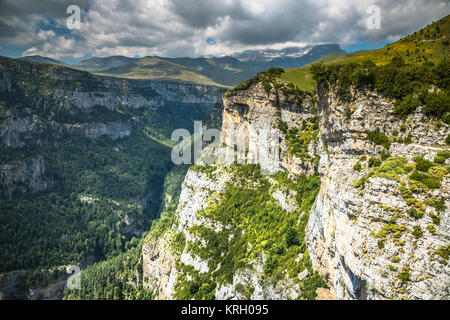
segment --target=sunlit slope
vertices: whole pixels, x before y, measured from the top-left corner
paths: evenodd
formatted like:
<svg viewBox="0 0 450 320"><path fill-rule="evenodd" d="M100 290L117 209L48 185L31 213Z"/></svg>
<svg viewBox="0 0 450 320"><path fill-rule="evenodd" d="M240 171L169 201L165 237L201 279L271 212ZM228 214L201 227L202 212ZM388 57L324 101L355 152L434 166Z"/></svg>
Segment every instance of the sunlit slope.
<svg viewBox="0 0 450 320"><path fill-rule="evenodd" d="M317 63L332 64L336 63L359 62L368 59L372 60L377 65L383 65L387 64L395 57L401 56L406 63L415 64L421 64L429 62L436 63L446 58L450 58L450 48L449 44L450 38L450 15L449 15L429 25L421 30L414 33L396 42L376 50L365 50L347 53L338 53L329 55L316 60L313 64ZM312 90L315 85L309 72L310 64L304 67L293 69L286 69L284 74L280 78L293 83L303 90Z"/></svg>
<svg viewBox="0 0 450 320"><path fill-rule="evenodd" d="M215 85L220 86L220 85L207 77L194 71L177 64L166 61L157 57L146 57L125 65L109 69L98 74L114 76L119 76L125 78L144 79L167 80L171 80L191 82L206 85Z"/></svg>

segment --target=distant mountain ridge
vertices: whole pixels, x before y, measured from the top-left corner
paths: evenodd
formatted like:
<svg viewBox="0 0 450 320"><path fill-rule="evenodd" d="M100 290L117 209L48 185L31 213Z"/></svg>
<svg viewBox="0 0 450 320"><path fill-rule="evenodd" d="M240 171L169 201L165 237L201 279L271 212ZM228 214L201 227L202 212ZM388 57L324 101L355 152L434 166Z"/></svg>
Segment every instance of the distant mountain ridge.
<svg viewBox="0 0 450 320"><path fill-rule="evenodd" d="M129 63L118 65L108 69L96 71L99 74L128 78L168 80L175 80L193 82L210 85L227 86L234 86L243 81L252 77L257 73L265 70L271 67L294 68L303 66L329 54L346 52L336 44L328 44L302 48L287 48L280 50L250 51L241 53L236 56L188 58L190 57L176 58L154 57L146 57L139 59L135 59ZM106 61L110 58L96 58Z"/></svg>
<svg viewBox="0 0 450 320"><path fill-rule="evenodd" d="M112 68L121 66L125 64L132 63L140 58L132 58L124 56L111 56L103 58L98 57L94 57L84 60L80 61L77 63L72 65L73 68L79 69L84 71L93 72L91 73L100 72Z"/></svg>
<svg viewBox="0 0 450 320"><path fill-rule="evenodd" d="M290 47L279 50L255 50L245 51L232 56L235 57L241 61L252 64L269 67L274 66L285 68L294 68L302 66L316 60L321 57L337 53L344 53L345 51L341 49L338 44L323 44L325 45L307 46L302 48L296 47Z"/></svg>
<svg viewBox="0 0 450 320"><path fill-rule="evenodd" d="M234 86L245 80L251 78L256 74L271 67L292 68L298 68L329 54L346 52L336 44L324 44L326 45L307 46L302 48L298 47L290 47L279 50L255 50L245 51L232 56L191 58L187 57L177 58L170 58L154 56L149 56L141 58L134 58L122 56L95 57L83 60L69 67L97 74L132 79L146 79L191 82L206 85L211 85L229 87ZM43 57L39 57L32 61L54 64L62 64L56 60Z"/></svg>
<svg viewBox="0 0 450 320"><path fill-rule="evenodd" d="M274 49L252 50L247 50L240 52L232 54L232 56L238 59L243 62L252 63L266 63L271 61L276 58L291 57L296 58L304 55L315 46L312 45L308 45L304 47L289 47L278 50Z"/></svg>
<svg viewBox="0 0 450 320"><path fill-rule="evenodd" d="M18 60L35 62L40 63L54 64L59 65L67 66L69 65L61 61L54 59L38 55L33 55L31 56L27 56L19 58L18 59Z"/></svg>

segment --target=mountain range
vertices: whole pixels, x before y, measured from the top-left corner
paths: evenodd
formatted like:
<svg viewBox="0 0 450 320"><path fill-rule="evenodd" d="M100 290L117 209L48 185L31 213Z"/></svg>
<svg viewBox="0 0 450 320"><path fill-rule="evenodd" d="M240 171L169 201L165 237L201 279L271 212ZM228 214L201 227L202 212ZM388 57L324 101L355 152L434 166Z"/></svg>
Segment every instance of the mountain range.
<svg viewBox="0 0 450 320"><path fill-rule="evenodd" d="M233 56L215 57L205 57L191 58L187 57L177 58L172 58L153 56L138 58L124 57L126 56L95 57L83 60L69 67L102 75L134 79L150 79L192 82L205 85L212 85L228 87L237 85L241 82L270 67L293 68L298 68L329 54L346 52L336 44L323 44L325 45L307 46L302 48L296 47L291 47L279 50L251 50L242 52ZM38 56L28 56L19 59L36 62L63 65L68 65L63 62L54 59Z"/></svg>
<svg viewBox="0 0 450 320"><path fill-rule="evenodd" d="M38 55L33 55L31 56L27 56L20 58L17 60L34 62L40 63L53 64L67 66L69 65L61 61L47 57L42 56Z"/></svg>

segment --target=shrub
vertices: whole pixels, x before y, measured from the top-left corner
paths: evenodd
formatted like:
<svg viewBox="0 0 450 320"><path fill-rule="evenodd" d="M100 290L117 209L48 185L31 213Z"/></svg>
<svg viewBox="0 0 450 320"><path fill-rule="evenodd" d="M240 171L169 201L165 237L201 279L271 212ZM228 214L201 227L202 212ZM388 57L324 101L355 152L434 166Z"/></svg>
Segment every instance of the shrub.
<svg viewBox="0 0 450 320"><path fill-rule="evenodd" d="M410 94L400 100L399 98L395 103L394 108L394 114L402 118L404 118L411 113L416 110L419 105L419 100L415 98Z"/></svg>
<svg viewBox="0 0 450 320"><path fill-rule="evenodd" d="M373 86L373 85L375 81L375 74L374 70L375 68L375 64L370 60L365 60L361 66L360 66L352 73L351 78L353 84L358 87L364 87L369 86L369 87Z"/></svg>
<svg viewBox="0 0 450 320"><path fill-rule="evenodd" d="M172 241L172 246L175 251L180 254L182 253L186 245L186 239L184 233L180 232L181 233L176 233Z"/></svg>
<svg viewBox="0 0 450 320"><path fill-rule="evenodd" d="M442 120L445 124L450 125L450 112L447 112L443 115Z"/></svg>
<svg viewBox="0 0 450 320"><path fill-rule="evenodd" d="M413 227L413 231L411 233L418 239L422 237L423 236L423 232L420 226L418 225L417 225Z"/></svg>
<svg viewBox="0 0 450 320"><path fill-rule="evenodd" d="M423 217L424 213L422 210L418 210L414 208L411 208L407 211L409 215L417 219L419 219Z"/></svg>
<svg viewBox="0 0 450 320"><path fill-rule="evenodd" d="M357 162L353 167L354 170L359 172L360 170L361 172L362 167L360 162Z"/></svg>
<svg viewBox="0 0 450 320"><path fill-rule="evenodd" d="M344 110L344 117L346 120L350 120L352 115L352 111L350 107L348 106L346 106Z"/></svg>
<svg viewBox="0 0 450 320"><path fill-rule="evenodd" d="M442 258L441 263L446 264L447 264L447 260L449 259L450 251L450 245L446 245L448 246L442 246L438 248L438 249L433 252L434 254L439 256Z"/></svg>
<svg viewBox="0 0 450 320"><path fill-rule="evenodd" d="M402 272L397 275L397 278L403 283L407 283L410 279L410 268L408 267L403 267L402 270Z"/></svg>
<svg viewBox="0 0 450 320"><path fill-rule="evenodd" d="M379 92L387 96L397 98L401 98L412 92L412 87L410 81L408 81L407 77L403 68L404 64L393 60L392 62L385 66L378 68L376 76L375 85L375 89Z"/></svg>
<svg viewBox="0 0 450 320"><path fill-rule="evenodd" d="M405 124L403 122L400 127L400 131L402 132L406 132L406 128L407 129Z"/></svg>
<svg viewBox="0 0 450 320"><path fill-rule="evenodd" d="M289 248L290 246L299 244L299 242L298 231L294 228L290 226L284 229L284 235L286 247Z"/></svg>
<svg viewBox="0 0 450 320"><path fill-rule="evenodd" d="M447 174L447 170L445 167L441 166L435 166L430 168L429 167L428 173L432 176L437 177L435 178L441 179Z"/></svg>
<svg viewBox="0 0 450 320"><path fill-rule="evenodd" d="M440 187L441 185L441 183L439 179L435 177L430 176L421 181L431 189L436 189Z"/></svg>
<svg viewBox="0 0 450 320"><path fill-rule="evenodd" d="M403 143L408 144L412 143L412 136L410 133L403 141Z"/></svg>
<svg viewBox="0 0 450 320"><path fill-rule="evenodd" d="M429 225L426 227L428 231L432 234L435 234L436 233L436 229L434 225Z"/></svg>
<svg viewBox="0 0 450 320"><path fill-rule="evenodd" d="M375 129L377 130L369 132L367 134L367 139L375 144L384 146L387 151L390 147L390 141L386 134L382 133L380 133L379 129Z"/></svg>
<svg viewBox="0 0 450 320"><path fill-rule="evenodd" d="M431 176L427 174L422 173L416 170L410 175L410 179L417 181L419 181L423 183L431 189L435 189L439 188L441 184L439 179L433 176Z"/></svg>
<svg viewBox="0 0 450 320"><path fill-rule="evenodd" d="M450 151L448 150L441 150L437 152L437 156L438 156L442 157L446 159L450 158Z"/></svg>
<svg viewBox="0 0 450 320"><path fill-rule="evenodd" d="M367 177L363 177L363 178L355 180L353 184L354 188L364 189L365 185L365 184L367 181Z"/></svg>
<svg viewBox="0 0 450 320"><path fill-rule="evenodd" d="M327 284L326 283L321 277L316 270L311 276L310 276L303 280L301 284L301 297L304 299L309 300L313 300L316 298L317 294L316 295L317 288L327 288Z"/></svg>
<svg viewBox="0 0 450 320"><path fill-rule="evenodd" d="M436 225L440 225L440 216L433 213L430 213L430 218L431 216L432 222Z"/></svg>
<svg viewBox="0 0 450 320"><path fill-rule="evenodd" d="M438 155L436 155L434 159L434 163L440 164L444 164L446 160L445 158Z"/></svg>
<svg viewBox="0 0 450 320"><path fill-rule="evenodd" d="M330 73L328 68L324 65L320 63L321 64L312 64L310 70L311 73L313 78L316 82L321 82L325 80L329 80Z"/></svg>
<svg viewBox="0 0 450 320"><path fill-rule="evenodd" d="M438 212L444 212L446 208L445 203L445 197L440 197L439 199L433 196L433 197L430 198L426 200L426 204L431 206L435 208Z"/></svg>
<svg viewBox="0 0 450 320"><path fill-rule="evenodd" d="M386 149L382 149L384 150L381 150L380 155L382 161L383 161L390 157L391 155Z"/></svg>
<svg viewBox="0 0 450 320"><path fill-rule="evenodd" d="M268 275L272 275L273 271L277 269L278 263L279 258L278 255L269 255L266 260L264 267L264 273Z"/></svg>
<svg viewBox="0 0 450 320"><path fill-rule="evenodd" d="M413 159L415 162L422 160L424 158L420 155L415 155L414 154Z"/></svg>
<svg viewBox="0 0 450 320"><path fill-rule="evenodd" d="M414 159L416 163L416 169L423 172L427 172L429 168L431 168L434 164L430 161L426 160L421 157L415 157L415 159Z"/></svg>
<svg viewBox="0 0 450 320"><path fill-rule="evenodd" d="M388 268L392 271L397 271L397 268L394 266L390 264L389 266L388 264Z"/></svg>
<svg viewBox="0 0 450 320"><path fill-rule="evenodd" d="M425 97L425 104L423 108L423 112L436 116L442 117L445 113L450 111L450 96L447 92L442 91L438 92L430 93Z"/></svg>
<svg viewBox="0 0 450 320"><path fill-rule="evenodd" d="M370 158L368 163L369 167L379 167L381 165L382 161L378 158L373 157L371 158Z"/></svg>
<svg viewBox="0 0 450 320"><path fill-rule="evenodd" d="M271 76L275 77L279 76L285 72L284 69L283 69L279 67L271 67L264 73L268 76Z"/></svg>

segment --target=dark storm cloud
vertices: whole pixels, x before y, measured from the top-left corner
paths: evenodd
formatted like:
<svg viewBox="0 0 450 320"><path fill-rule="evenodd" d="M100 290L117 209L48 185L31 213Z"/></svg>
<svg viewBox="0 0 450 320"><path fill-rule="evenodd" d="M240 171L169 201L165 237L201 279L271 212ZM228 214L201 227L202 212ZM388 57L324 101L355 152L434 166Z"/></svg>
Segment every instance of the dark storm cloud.
<svg viewBox="0 0 450 320"><path fill-rule="evenodd" d="M283 6L270 6L261 15L257 12L252 14L251 18L244 20L231 18L232 22L224 29L220 38L226 41L233 42L235 41L243 44L258 45L272 44L272 43L302 40L309 34L315 29L320 21L318 18L319 10L308 2L301 2L295 1L285 1Z"/></svg>
<svg viewBox="0 0 450 320"><path fill-rule="evenodd" d="M249 19L251 16L241 1L216 1L194 0L172 0L169 4L169 8L177 15L189 26L197 28L204 28L209 26L213 26L221 22L220 20L230 16L234 20L240 21Z"/></svg>
<svg viewBox="0 0 450 320"><path fill-rule="evenodd" d="M26 54L39 54L57 57L73 57L88 54L103 56L117 54L132 56L141 55L195 56L205 54L227 54L244 49L265 47L287 43L309 43L332 42L343 44L351 44L363 39L371 41L393 41L449 13L449 2L444 0L350 0L346 1L326 0L221 0L136 0L132 1L116 0L59 1L55 0L27 1L23 0L5 0L0 3L0 44L19 45L26 47ZM64 33L67 5L78 4L82 11L82 28ZM381 18L381 29L371 29L367 28L368 7L374 4L380 8ZM213 47L207 43L207 38L213 38L216 43Z"/></svg>

